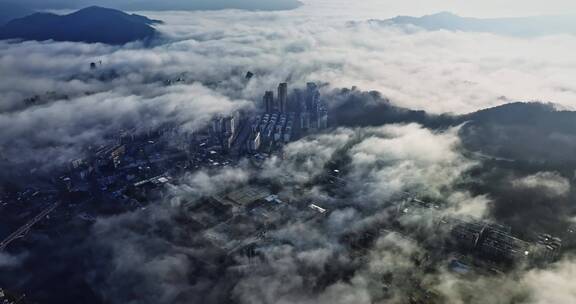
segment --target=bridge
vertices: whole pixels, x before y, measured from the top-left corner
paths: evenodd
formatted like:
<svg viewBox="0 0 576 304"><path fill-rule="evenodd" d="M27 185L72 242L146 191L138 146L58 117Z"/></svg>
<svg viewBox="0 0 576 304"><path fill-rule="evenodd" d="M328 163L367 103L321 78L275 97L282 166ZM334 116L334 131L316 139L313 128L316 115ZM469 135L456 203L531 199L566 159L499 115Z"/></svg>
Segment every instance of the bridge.
<svg viewBox="0 0 576 304"><path fill-rule="evenodd" d="M4 251L8 245L17 239L24 237L30 230L33 226L44 218L59 206L60 202L58 202L51 205L45 209L37 215L6 238L0 242L0 251Z"/></svg>

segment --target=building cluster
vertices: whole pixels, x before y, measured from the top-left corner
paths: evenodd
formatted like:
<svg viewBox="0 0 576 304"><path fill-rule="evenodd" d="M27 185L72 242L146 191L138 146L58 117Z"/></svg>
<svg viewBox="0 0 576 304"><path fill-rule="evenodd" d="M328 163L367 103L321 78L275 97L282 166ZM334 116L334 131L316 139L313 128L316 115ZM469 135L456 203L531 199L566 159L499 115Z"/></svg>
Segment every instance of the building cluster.
<svg viewBox="0 0 576 304"><path fill-rule="evenodd" d="M398 218L422 217L431 218L440 231L444 232L444 248L449 251L458 252L462 254L467 254L486 261L506 264L529 263L534 264L552 262L559 256L562 245L561 239L547 234L534 233L535 236L530 241L524 240L514 235L511 227L491 222L459 218L451 216L443 216L440 205L409 197L399 205Z"/></svg>
<svg viewBox="0 0 576 304"><path fill-rule="evenodd" d="M296 89L289 93L288 83L279 83L276 96L273 91L265 91L259 113L246 121L250 128L244 134L220 130L218 134L222 134L224 141L228 141L224 146L228 149L232 148L235 141L239 147L249 153L270 152L302 136L328 127L328 106L322 101L318 86L311 82L306 85L306 90ZM228 122L233 118L226 118Z"/></svg>
<svg viewBox="0 0 576 304"><path fill-rule="evenodd" d="M220 142L223 151L231 152L235 155L252 154L262 152L272 152L284 145L305 135L328 127L328 106L322 101L318 86L311 82L306 85L306 90L296 89L289 92L288 83L280 83L277 89L277 94L272 91L266 91L256 115L245 117L238 112L228 116L218 116L212 120L211 134Z"/></svg>
<svg viewBox="0 0 576 304"><path fill-rule="evenodd" d="M36 205L40 211L48 204L59 202L58 206L83 221L92 222L97 215L85 202L97 201L100 209L106 204L120 210L142 208L176 176L202 168L209 168L233 166L243 157L264 159L284 145L305 135L327 128L329 117L328 106L322 101L318 85L308 82L305 88L290 91L287 83L280 83L276 92L265 91L258 113L252 115L240 112L214 117L206 128L187 132L175 126L165 126L152 130L124 130L113 136L108 144L89 147L85 158L72 160L67 172L59 172L49 187L24 189L11 196L0 196L0 208L12 202L28 207ZM230 257L240 255L252 258L257 256L258 248L269 242L288 242L269 236L267 232L297 218L301 221L323 220L331 211L324 204L304 199L297 202L274 195L270 188L259 184L242 187L183 205L185 225L199 237L214 260L205 262L217 264ZM546 234L539 234L534 241L525 241L513 235L510 227L479 221L440 217L437 222L447 234L446 244L436 244L439 251L447 249L482 259L515 263L526 261L548 262L556 259L562 246L562 240ZM352 253L364 254L381 235L392 233L411 241L418 241L407 229L387 220L380 223L374 223L365 229L359 229L345 234L339 241L350 249ZM439 205L410 197L398 205L397 217L430 216L430 211L441 210ZM321 174L317 181L331 191L349 191L337 164L329 164L328 172ZM434 260L427 255L414 257L423 267ZM418 303L428 301L433 295L423 288ZM0 289L0 303L6 303L11 297ZM276 183L284 184L280 176Z"/></svg>
<svg viewBox="0 0 576 304"><path fill-rule="evenodd" d="M21 205L28 204L27 210L42 210L49 204L59 201L63 203L54 213L74 213L82 219L94 219L93 213L85 202L89 202L95 197L103 199L112 209L118 211L143 207L152 197L159 190L175 176L202 168L223 167L233 165L243 158L248 156L256 166L270 155L280 150L282 146L310 132L327 127L327 107L321 102L318 87L313 83L307 84L306 92L297 89L290 93L287 82L278 86L277 97L272 91L265 94L264 103L255 114L239 112L214 117L206 127L193 130L183 130L176 125L164 125L150 129L137 128L120 130L116 133L108 134L104 144L98 143L85 147L85 157L71 160L68 167L54 171L48 183L29 183L29 187L13 193L1 193L0 204L5 211L13 210L14 214L21 214Z"/></svg>
<svg viewBox="0 0 576 304"><path fill-rule="evenodd" d="M266 114L292 115L293 122L299 129L303 131L323 129L327 128L328 124L328 109L326 104L322 102L320 93L317 85L312 82L307 83L305 91L296 88L289 97L288 92L288 83L283 83L279 84L276 99L273 91L268 91L264 94L263 101L263 107Z"/></svg>
<svg viewBox="0 0 576 304"><path fill-rule="evenodd" d="M251 127L251 136L249 142L249 150L254 152L259 150L263 145L270 146L276 143L281 144L290 142L295 135L294 123L295 117L293 113L288 114L278 113L265 113L260 116L253 119Z"/></svg>
<svg viewBox="0 0 576 304"><path fill-rule="evenodd" d="M329 211L317 203L306 201L299 202L289 201L274 194L266 187L258 185L248 185L239 188L206 198L198 202L193 202L184 206L186 221L189 231L194 231L200 238L204 245L205 250L210 251L210 255L204 258L204 262L215 263L220 262L231 257L246 256L254 259L258 248L270 242L278 242L283 240L275 239L266 233L296 218L302 221L309 221L324 218Z"/></svg>
<svg viewBox="0 0 576 304"><path fill-rule="evenodd" d="M212 119L210 129L211 133L216 139L220 144L225 151L229 151L233 146L234 142L237 138L239 134L239 130L241 119L240 112L235 111L233 114L225 116L219 115Z"/></svg>
<svg viewBox="0 0 576 304"><path fill-rule="evenodd" d="M0 288L0 304L23 304L30 303L25 299L25 295L17 295L10 293L7 291Z"/></svg>
<svg viewBox="0 0 576 304"><path fill-rule="evenodd" d="M444 223L451 225L450 233L451 237L450 240L451 244L462 250L493 261L514 263L527 262L552 262L558 255L563 242L559 239L546 234L540 234L535 241L529 242L516 237L511 233L511 227L482 221L464 221L457 219L444 220Z"/></svg>

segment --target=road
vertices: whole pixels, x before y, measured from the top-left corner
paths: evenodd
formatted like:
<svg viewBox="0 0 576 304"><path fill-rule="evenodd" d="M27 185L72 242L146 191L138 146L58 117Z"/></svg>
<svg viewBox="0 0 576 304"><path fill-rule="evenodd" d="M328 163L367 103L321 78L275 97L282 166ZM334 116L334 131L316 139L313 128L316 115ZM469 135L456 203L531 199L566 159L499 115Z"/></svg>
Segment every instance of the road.
<svg viewBox="0 0 576 304"><path fill-rule="evenodd" d="M4 251L8 245L17 239L21 238L26 235L33 226L44 218L59 206L60 202L58 202L51 205L45 209L25 224L16 230L16 231L0 242L0 251Z"/></svg>

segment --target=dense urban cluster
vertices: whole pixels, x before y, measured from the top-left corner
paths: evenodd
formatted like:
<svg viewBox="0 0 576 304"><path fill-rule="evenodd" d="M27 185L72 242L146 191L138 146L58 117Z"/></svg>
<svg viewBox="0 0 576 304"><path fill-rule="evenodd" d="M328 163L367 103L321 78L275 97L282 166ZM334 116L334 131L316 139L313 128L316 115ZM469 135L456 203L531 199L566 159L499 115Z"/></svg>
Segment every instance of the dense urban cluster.
<svg viewBox="0 0 576 304"><path fill-rule="evenodd" d="M123 130L114 136L108 145L86 147L86 157L71 161L68 168L57 170L58 175L32 182L27 188L3 193L0 207L3 213L10 214L10 225L13 229L0 244L0 250L24 249L31 240L26 236L33 229L49 234L66 234L58 223L74 220L79 228L88 230L98 217L146 208L164 194L164 189L185 174L205 169L234 168L247 159L252 169L257 170L271 157L282 159L284 146L306 136L326 130L329 126L329 111L316 83L307 83L304 89L297 88L290 92L287 83L280 83L276 92L266 91L255 112L238 111L231 114L214 116L205 128L186 132L174 126L166 126L153 130ZM322 224L333 211L314 195L314 189L320 187L332 195L350 197L346 179L337 163L331 163L318 178L307 184L297 185L287 193L279 194L278 187L283 187L283 182L256 178L240 188L228 189L224 184L219 194L184 202L179 222L194 238L195 245L203 249L203 253L195 256L198 275L225 273L229 276L239 276L255 271L263 257L261 249L287 241L268 233L295 219L308 224ZM406 193L401 197L394 197L395 212L385 220L343 235L339 241L360 266L366 263L365 255L379 237L389 234L421 244L427 251L410 256L418 266L419 271L425 272L449 258L451 271L462 274L473 273L489 275L503 273L512 266L522 264L539 265L557 260L562 246L561 239L546 234L534 233L529 241L515 237L510 228L496 223L476 221L465 218L439 216L435 212L440 206L418 199L418 193ZM414 277L406 276L405 285L410 287L410 303L442 303L442 297ZM328 271L316 284L325 284L349 277L350 273ZM382 300L392 296L390 278L381 277ZM16 298L0 292L4 303L23 303L23 297ZM416 225L410 219L423 217ZM439 233L431 237L430 229Z"/></svg>
<svg viewBox="0 0 576 304"><path fill-rule="evenodd" d="M288 85L284 83L279 85L277 99L272 92L266 92L260 109L253 113L236 112L231 115L214 117L206 128L188 132L173 126L165 126L156 130L122 130L112 137L108 145L86 147L86 157L70 161L69 167L54 171L59 176L52 176L47 179L32 180L27 189L9 189L2 194L1 203L2 210L8 213L13 212L15 221L21 221L36 210L44 216L40 211L53 204L62 201L69 202L80 211L75 213L85 219L92 219L97 216L82 208L89 205L81 202L94 200L110 202L111 209L126 210L141 207L150 200L147 194L170 181L173 177L202 168L214 168L232 166L243 158L249 158L256 162L261 162L268 156L281 150L282 146L305 135L327 128L328 111L321 99L318 87L313 83L308 83L305 93L297 89L288 95ZM2 250L17 234L1 243Z"/></svg>
<svg viewBox="0 0 576 304"><path fill-rule="evenodd" d="M207 127L189 132L183 131L175 126L166 126L153 130L122 130L112 135L108 145L85 147L85 157L71 160L68 167L54 170L55 176L31 179L26 188L8 185L0 195L0 211L7 216L6 229L0 243L0 251L26 247L26 235L33 229L53 234L61 233L58 223L65 221L78 221L87 228L98 216L123 212L143 208L160 194L163 186L185 173L205 169L233 167L242 159L249 158L256 167L271 155L280 153L285 144L328 127L328 110L320 95L319 89L315 83L308 83L305 92L297 88L289 95L287 82L278 86L277 97L271 91L265 93L260 107L250 113L236 112L230 115L220 115L213 118ZM91 69L95 69L95 64L91 64Z"/></svg>

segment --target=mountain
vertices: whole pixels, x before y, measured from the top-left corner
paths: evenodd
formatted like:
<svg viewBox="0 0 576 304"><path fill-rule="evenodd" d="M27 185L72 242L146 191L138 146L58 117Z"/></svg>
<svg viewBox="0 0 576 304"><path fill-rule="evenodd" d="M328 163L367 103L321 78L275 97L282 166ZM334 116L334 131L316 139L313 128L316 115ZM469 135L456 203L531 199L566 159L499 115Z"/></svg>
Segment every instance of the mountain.
<svg viewBox="0 0 576 304"><path fill-rule="evenodd" d="M518 102L487 109L462 116L462 120L468 123L461 129L460 135L465 146L472 151L479 151L485 154L501 158L538 162L554 163L558 164L565 163L576 163L576 111L559 111L552 104L534 103L522 103Z"/></svg>
<svg viewBox="0 0 576 304"><path fill-rule="evenodd" d="M418 123L432 129L443 129L461 125L459 135L465 148L470 151L477 152L482 155L498 159L510 159L535 163L560 164L569 164L576 169L576 112L559 110L552 104L533 102L515 102L462 115L443 114L439 115L399 107L392 104L387 99L377 92L365 92L354 89L343 89L332 92L328 97L333 101L331 105L331 121L339 126L356 127L376 126L394 123Z"/></svg>
<svg viewBox="0 0 576 304"><path fill-rule="evenodd" d="M0 28L0 39L48 40L81 42L115 44L123 44L137 40L148 40L154 37L157 33L151 25L161 22L138 15L132 15L116 10L98 7L89 7L67 15L58 15L50 13L37 13L23 18L12 20Z"/></svg>
<svg viewBox="0 0 576 304"><path fill-rule="evenodd" d="M124 10L210 10L229 9L260 10L270 11L295 9L303 4L298 0L17 0L22 5L36 9L75 9L89 5L96 5L114 8Z"/></svg>
<svg viewBox="0 0 576 304"><path fill-rule="evenodd" d="M0 3L0 26L5 24L12 20L33 14L34 11L26 8L17 4L11 3Z"/></svg>
<svg viewBox="0 0 576 304"><path fill-rule="evenodd" d="M444 12L420 17L400 16L391 19L381 20L372 20L369 22L384 25L413 25L430 31L441 30L472 32L484 32L504 35L526 37L539 36L555 34L576 34L576 18L573 16L542 16L507 18L491 18L483 19L477 18L463 17L447 12Z"/></svg>

